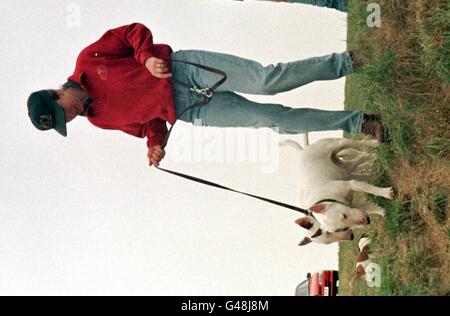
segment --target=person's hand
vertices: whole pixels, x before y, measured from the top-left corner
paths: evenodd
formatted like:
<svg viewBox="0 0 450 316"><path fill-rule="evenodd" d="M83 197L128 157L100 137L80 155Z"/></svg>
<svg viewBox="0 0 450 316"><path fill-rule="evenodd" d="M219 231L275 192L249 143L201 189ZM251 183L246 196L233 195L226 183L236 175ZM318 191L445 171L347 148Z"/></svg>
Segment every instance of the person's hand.
<svg viewBox="0 0 450 316"><path fill-rule="evenodd" d="M159 162L163 159L165 155L165 151L160 145L156 145L156 146L151 147L148 149L148 153L147 156L149 160L149 166L150 166L154 165L158 167L159 166Z"/></svg>
<svg viewBox="0 0 450 316"><path fill-rule="evenodd" d="M158 78L164 79L166 78L170 78L172 75L169 70L169 66L168 63L164 59L160 59L155 57L149 57L145 62L145 67L149 70L152 75Z"/></svg>

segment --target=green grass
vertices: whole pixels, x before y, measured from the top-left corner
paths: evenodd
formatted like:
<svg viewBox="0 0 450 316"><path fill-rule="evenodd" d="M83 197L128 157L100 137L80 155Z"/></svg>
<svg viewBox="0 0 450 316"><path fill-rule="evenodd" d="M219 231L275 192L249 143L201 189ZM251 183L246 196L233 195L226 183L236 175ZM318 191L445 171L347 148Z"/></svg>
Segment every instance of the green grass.
<svg viewBox="0 0 450 316"><path fill-rule="evenodd" d="M443 224L447 221L447 214L446 210L448 206L448 198L441 190L440 186L439 185L434 188L433 187L432 198L432 205L431 207L433 211L435 218L438 223Z"/></svg>
<svg viewBox="0 0 450 316"><path fill-rule="evenodd" d="M369 28L366 24L366 1L352 0L348 24L348 47L357 51L367 62L364 68L348 77L346 87L346 109L381 114L384 125L389 129L389 144L377 148L378 159L373 168L373 184L380 186L393 186L397 196L393 201L367 196L368 200L386 208L385 218L372 216L374 223L355 233L356 241L362 233L369 234L373 241L371 246L375 262L381 265L381 288L370 288L361 280L352 288L348 284L355 269L355 263L358 251L356 242L340 243L339 259L341 295L450 295L450 225L448 219L448 197L450 190L450 77L450 3L446 0L414 0L410 1L380 0L382 24L381 28Z"/></svg>

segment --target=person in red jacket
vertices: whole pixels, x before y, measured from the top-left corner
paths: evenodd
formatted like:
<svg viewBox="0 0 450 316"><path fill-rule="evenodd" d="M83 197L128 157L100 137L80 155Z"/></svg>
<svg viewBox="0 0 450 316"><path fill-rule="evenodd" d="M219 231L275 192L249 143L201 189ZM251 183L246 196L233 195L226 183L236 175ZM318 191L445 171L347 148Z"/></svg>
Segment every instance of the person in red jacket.
<svg viewBox="0 0 450 316"><path fill-rule="evenodd" d="M264 1L279 2L283 2L298 3L311 5L335 9L343 12L347 12L348 8L348 0L266 0ZM243 0L239 0L237 1L241 1Z"/></svg>
<svg viewBox="0 0 450 316"><path fill-rule="evenodd" d="M43 131L53 129L67 137L67 123L79 116L84 116L98 128L118 130L140 138L147 138L149 164L158 166L166 154L162 144L168 132L166 122L173 125L177 118L190 123L201 121L203 126L234 127L269 127L280 133L291 134L329 130L344 130L350 133L363 133L372 135L383 142L383 128L377 117L358 112L342 111L326 111L304 108L292 108L277 104L259 104L248 100L234 92L272 95L293 89L316 80L333 80L353 72L352 55L347 52L263 67L259 63L231 55L195 50L182 50L174 53L169 45L153 43L152 32L142 23L134 23L109 30L97 41L82 50L78 57L74 72L60 89L47 89L34 92L30 95L27 102L29 117L36 128ZM227 80L217 89L209 105L183 111L201 97L193 90L178 84L173 84L171 79L186 83L195 88L210 88L217 80L216 74L201 70L184 62L192 62L221 69L227 73Z"/></svg>

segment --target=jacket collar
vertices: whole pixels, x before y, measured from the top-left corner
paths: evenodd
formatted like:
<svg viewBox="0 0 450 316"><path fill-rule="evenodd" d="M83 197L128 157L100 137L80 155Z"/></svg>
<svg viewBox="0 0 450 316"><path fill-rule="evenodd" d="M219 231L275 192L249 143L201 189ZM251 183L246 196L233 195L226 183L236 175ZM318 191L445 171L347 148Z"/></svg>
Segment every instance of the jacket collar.
<svg viewBox="0 0 450 316"><path fill-rule="evenodd" d="M86 77L85 72L77 72L69 78L69 79L63 86L63 87L80 89L86 93L88 97L84 102L85 108L84 114L79 114L83 116L91 114L90 109L91 104L94 100L87 92L84 86L84 84L86 81Z"/></svg>
<svg viewBox="0 0 450 316"><path fill-rule="evenodd" d="M76 82L82 86L86 83L86 76L85 72L81 71L77 71L79 72L75 72L70 78L71 81L75 81Z"/></svg>

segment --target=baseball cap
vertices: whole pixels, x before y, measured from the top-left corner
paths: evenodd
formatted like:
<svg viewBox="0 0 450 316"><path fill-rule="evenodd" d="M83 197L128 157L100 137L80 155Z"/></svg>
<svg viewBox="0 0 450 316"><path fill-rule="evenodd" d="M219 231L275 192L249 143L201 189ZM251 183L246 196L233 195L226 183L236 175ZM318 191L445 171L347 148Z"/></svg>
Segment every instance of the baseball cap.
<svg viewBox="0 0 450 316"><path fill-rule="evenodd" d="M57 98L55 92L51 90L41 90L32 93L29 97L27 102L28 110L28 114L34 126L38 129L42 131L53 129L63 136L67 137L66 119L64 110L56 101Z"/></svg>

